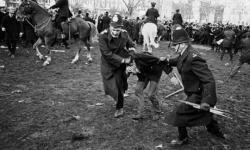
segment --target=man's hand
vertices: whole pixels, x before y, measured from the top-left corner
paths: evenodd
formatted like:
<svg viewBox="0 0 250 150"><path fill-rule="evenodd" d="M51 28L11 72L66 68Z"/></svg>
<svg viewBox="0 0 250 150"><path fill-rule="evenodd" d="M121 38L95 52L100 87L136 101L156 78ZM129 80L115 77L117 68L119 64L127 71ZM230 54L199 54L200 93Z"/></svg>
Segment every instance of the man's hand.
<svg viewBox="0 0 250 150"><path fill-rule="evenodd" d="M130 64L131 62L131 57L126 58L122 59L122 63L125 64Z"/></svg>
<svg viewBox="0 0 250 150"><path fill-rule="evenodd" d="M200 107L202 110L209 111L210 109L210 105L206 103L201 103Z"/></svg>
<svg viewBox="0 0 250 150"><path fill-rule="evenodd" d="M165 56L167 57L160 57L160 61L169 61L169 60L171 56L169 55Z"/></svg>
<svg viewBox="0 0 250 150"><path fill-rule="evenodd" d="M3 32L6 31L6 30L3 26L2 29Z"/></svg>

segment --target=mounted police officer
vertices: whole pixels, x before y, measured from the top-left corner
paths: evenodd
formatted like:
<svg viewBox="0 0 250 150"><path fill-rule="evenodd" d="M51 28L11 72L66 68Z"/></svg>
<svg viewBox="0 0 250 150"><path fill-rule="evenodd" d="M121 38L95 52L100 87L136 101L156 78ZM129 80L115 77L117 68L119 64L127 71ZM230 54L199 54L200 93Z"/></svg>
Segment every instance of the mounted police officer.
<svg viewBox="0 0 250 150"><path fill-rule="evenodd" d="M146 15L147 17L145 23L150 22L155 23L157 26L157 18L160 16L158 11L155 7L156 3L155 2L151 2L151 8L150 8L146 11Z"/></svg>
<svg viewBox="0 0 250 150"><path fill-rule="evenodd" d="M128 86L127 82L127 78L125 70L126 70L126 64L130 64L131 60L129 53L129 50L135 50L134 45L127 32L127 31L122 29L123 25L122 17L117 13L111 20L110 27L102 32L99 37L99 45L101 53L101 72L103 81L104 89L106 95L110 95L116 102L116 111L114 117L119 117L123 115L124 92L126 91Z"/></svg>
<svg viewBox="0 0 250 150"><path fill-rule="evenodd" d="M176 24L182 25L183 24L183 20L181 14L178 12L181 10L177 9L176 12L173 17L173 25Z"/></svg>
<svg viewBox="0 0 250 150"><path fill-rule="evenodd" d="M168 123L174 126L178 127L179 136L178 139L171 141L171 145L180 145L184 144L188 142L188 135L186 127L201 126L206 126L208 132L220 138L225 138L221 131L216 120L214 120L212 113L209 112L210 107L214 107L217 101L215 80L206 62L196 50L194 50L190 44L190 39L188 35L181 25L174 25L172 35L173 41L172 41L175 46L175 50L178 55L176 58L168 59L170 66L176 66L182 79L185 94L187 95L186 101L195 103L200 105L201 110L193 108L194 107L184 104L180 104L175 111L172 112L168 117Z"/></svg>
<svg viewBox="0 0 250 150"><path fill-rule="evenodd" d="M57 28L60 29L61 32L63 32L61 25L62 22L66 22L68 18L70 18L72 15L72 13L70 12L68 0L57 0L56 4L50 7L50 9L54 9L59 8L58 12L55 19L55 23Z"/></svg>

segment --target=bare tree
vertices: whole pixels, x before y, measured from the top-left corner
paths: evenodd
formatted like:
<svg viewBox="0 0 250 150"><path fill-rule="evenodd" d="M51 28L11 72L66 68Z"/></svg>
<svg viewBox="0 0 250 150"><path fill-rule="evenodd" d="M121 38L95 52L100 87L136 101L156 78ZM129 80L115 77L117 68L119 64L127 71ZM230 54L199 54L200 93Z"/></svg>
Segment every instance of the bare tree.
<svg viewBox="0 0 250 150"><path fill-rule="evenodd" d="M135 9L136 11L136 9L140 4L141 2L142 4L143 0L122 0L125 5L126 5L128 12L129 15L131 16L133 13Z"/></svg>

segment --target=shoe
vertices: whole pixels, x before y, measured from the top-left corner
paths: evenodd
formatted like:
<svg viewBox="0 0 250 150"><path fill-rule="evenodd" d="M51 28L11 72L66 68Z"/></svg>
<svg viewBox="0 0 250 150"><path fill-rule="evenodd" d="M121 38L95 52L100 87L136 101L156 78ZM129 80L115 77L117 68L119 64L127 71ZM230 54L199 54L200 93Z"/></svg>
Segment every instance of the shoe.
<svg viewBox="0 0 250 150"><path fill-rule="evenodd" d="M186 138L182 140L176 139L172 140L170 144L173 146L180 146L188 143L188 139L186 136Z"/></svg>
<svg viewBox="0 0 250 150"><path fill-rule="evenodd" d="M116 111L114 115L115 119L116 118L123 116L124 112L122 107L121 109L117 110Z"/></svg>

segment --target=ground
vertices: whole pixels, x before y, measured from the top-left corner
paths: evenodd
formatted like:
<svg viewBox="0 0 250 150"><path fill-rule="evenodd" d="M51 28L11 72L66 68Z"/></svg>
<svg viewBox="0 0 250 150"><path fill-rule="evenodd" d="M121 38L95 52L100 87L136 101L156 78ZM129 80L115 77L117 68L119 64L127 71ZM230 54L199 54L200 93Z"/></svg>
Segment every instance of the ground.
<svg viewBox="0 0 250 150"><path fill-rule="evenodd" d="M94 59L93 63L87 63L85 53L77 64L69 64L77 50L74 45L64 53L57 52L53 52L52 63L46 67L42 67L42 61L39 61L32 50L25 51L20 48L15 59L10 59L7 55L7 51L3 49L0 50L0 65L5 65L5 69L0 68L0 149L3 150L154 150L158 146L163 147L157 149L170 150L168 149L189 150L245 150L250 149L250 100L250 65L244 65L240 72L231 80L226 83L223 82L229 73L233 64L227 64L228 56L224 57L224 61L220 61L218 54L211 51L207 47L196 45L195 46L206 60L216 79L218 99L217 108L228 110L232 113L233 120L218 116L214 116L219 122L227 138L226 140L217 139L208 133L204 127L197 127L189 129L190 144L179 147L171 147L168 142L177 137L177 129L167 124L165 118L179 103L175 100L185 99L185 95L180 93L167 99L163 98L181 87L171 84L168 76L164 74L160 80L158 98L161 103L162 114L161 119L157 121L153 121L150 113L151 106L147 99L147 113L148 117L142 121L132 121L131 116L136 113L137 102L134 93L136 79L135 75L129 78L129 91L130 96L125 99L125 115L117 120L113 116L115 108L113 100L109 97L104 95L100 70L100 54L97 43L92 49ZM172 51L167 48L168 42L162 42L160 48L156 49L153 53L158 56L163 56ZM234 62L237 63L237 56ZM141 46L136 49L140 50Z"/></svg>

